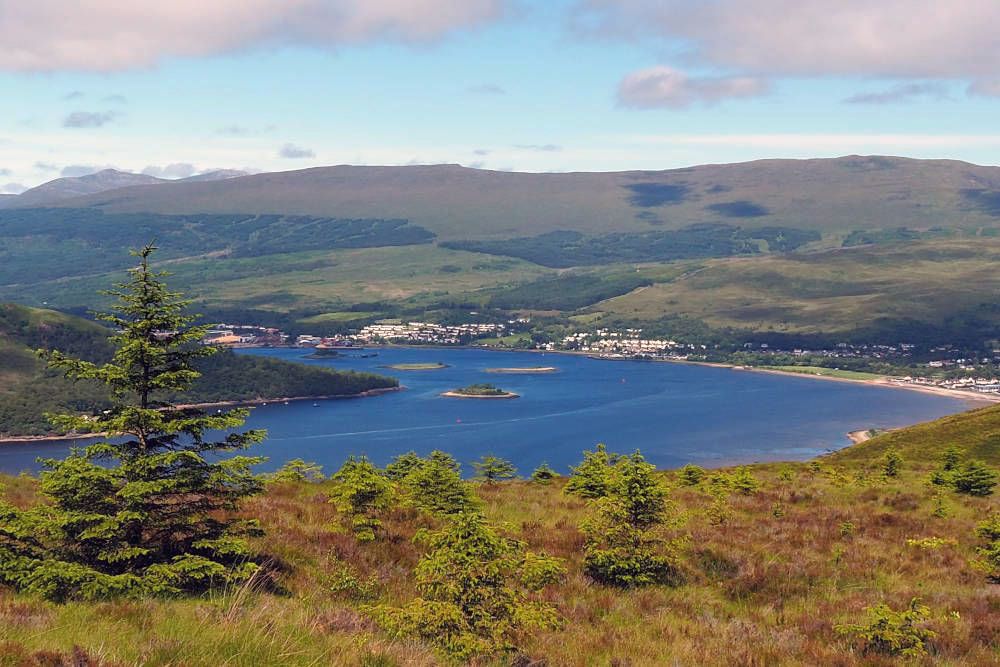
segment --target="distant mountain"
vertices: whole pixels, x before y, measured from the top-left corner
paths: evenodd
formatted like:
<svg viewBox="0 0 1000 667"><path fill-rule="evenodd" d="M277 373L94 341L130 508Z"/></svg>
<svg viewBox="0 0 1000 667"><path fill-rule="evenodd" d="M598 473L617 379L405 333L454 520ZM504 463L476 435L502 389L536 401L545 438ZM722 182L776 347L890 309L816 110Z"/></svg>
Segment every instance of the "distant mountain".
<svg viewBox="0 0 1000 667"><path fill-rule="evenodd" d="M67 199L138 185L146 185L166 182L156 177L119 171L110 168L91 174L78 177L66 177L53 180L26 191L18 196L9 206L28 207L49 205Z"/></svg>
<svg viewBox="0 0 1000 667"><path fill-rule="evenodd" d="M0 206L25 208L51 205L68 199L141 185L159 185L174 182L180 183L213 182L246 176L248 172L226 169L212 171L173 181L148 175L120 171L113 169L107 169L91 174L78 177L66 177L47 182L16 196L0 196Z"/></svg>
<svg viewBox="0 0 1000 667"><path fill-rule="evenodd" d="M194 175L189 177L177 180L176 182L205 182L231 179L249 175L249 173L241 170L221 169Z"/></svg>
<svg viewBox="0 0 1000 667"><path fill-rule="evenodd" d="M108 212L149 212L170 214L263 213L406 220L432 231L440 240L505 239L568 230L589 234L677 229L697 223L726 223L749 227L783 226L828 232L875 228L982 227L1000 227L1000 167L979 166L959 161L850 156L836 159L770 160L659 171L547 173L524 173L481 170L452 165L381 167L336 166L254 175L212 182L173 182L142 185L61 201L60 206L97 207Z"/></svg>

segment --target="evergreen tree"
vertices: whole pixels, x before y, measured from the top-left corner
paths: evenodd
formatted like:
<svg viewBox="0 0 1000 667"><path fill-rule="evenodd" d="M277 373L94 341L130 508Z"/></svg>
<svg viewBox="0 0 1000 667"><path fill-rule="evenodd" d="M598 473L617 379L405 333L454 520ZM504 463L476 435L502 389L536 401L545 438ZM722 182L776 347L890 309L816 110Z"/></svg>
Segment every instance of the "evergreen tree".
<svg viewBox="0 0 1000 667"><path fill-rule="evenodd" d="M950 445L943 453L941 458L942 464L942 470L946 472L952 471L956 469L960 463L964 455L964 451L954 445Z"/></svg>
<svg viewBox="0 0 1000 667"><path fill-rule="evenodd" d="M579 466L571 468L571 476L564 489L565 493L576 495L583 498L599 498L608 494L612 465L619 459L618 455L608 453L605 446L602 442L596 446L595 451L585 451L583 460Z"/></svg>
<svg viewBox="0 0 1000 667"><path fill-rule="evenodd" d="M992 494L998 479L997 473L983 462L976 460L971 460L962 465L955 470L952 477L952 482L957 492L975 496L987 496Z"/></svg>
<svg viewBox="0 0 1000 667"><path fill-rule="evenodd" d="M352 456L345 463L340 470L330 477L334 484L330 500L350 521L351 528L359 541L375 541L376 532L382 525L379 514L390 507L393 497L393 484L365 457L356 458Z"/></svg>
<svg viewBox="0 0 1000 667"><path fill-rule="evenodd" d="M474 510L476 506L475 498L468 484L461 479L457 462L450 456L441 452L434 452L429 458L424 459L401 480L401 486L408 502L413 506L436 515L450 515Z"/></svg>
<svg viewBox="0 0 1000 667"><path fill-rule="evenodd" d="M586 537L585 558L585 572L597 582L616 586L629 587L672 582L679 576L678 555L681 541L666 538L665 530L678 523L673 518L674 508L667 500L667 491L655 476L655 468L637 452L630 456L623 457L615 464L606 496L595 501L594 513L581 526Z"/></svg>
<svg viewBox="0 0 1000 667"><path fill-rule="evenodd" d="M975 564L987 573L987 577L991 582L1000 584L1000 514L992 514L988 519L977 526L976 534L982 541L981 546L977 547L977 554L983 559Z"/></svg>
<svg viewBox="0 0 1000 667"><path fill-rule="evenodd" d="M500 481L514 479L517 475L517 469L511 462L491 455L485 455L478 462L474 462L472 465L476 472L473 479L480 480L490 484L494 484Z"/></svg>
<svg viewBox="0 0 1000 667"><path fill-rule="evenodd" d="M427 544L429 551L417 565L414 574L420 597L401 608L382 606L369 608L369 612L390 632L401 637L416 636L432 644L449 657L465 661L474 657L515 651L519 642L533 629L553 628L559 626L559 618L551 605L532 600L529 595L560 579L566 571L557 559L524 551L524 543L499 536L477 513L462 513L438 531L418 534L418 538Z"/></svg>
<svg viewBox="0 0 1000 667"><path fill-rule="evenodd" d="M107 434L110 440L76 450L64 460L46 459L38 488L48 502L26 510L0 504L0 581L51 599L102 598L118 595L177 595L244 580L256 571L245 537L260 533L256 523L230 518L245 498L261 491L262 483L250 470L261 458L236 455L220 459L219 454L238 452L264 439L264 431L235 432L249 413L242 409L210 414L196 408L176 407L162 397L185 390L199 375L191 363L217 351L199 344L206 331L184 312L188 302L166 289L162 274L150 270L149 259L156 248L148 246L137 252L141 264L130 272L130 279L108 294L117 298L117 311L99 316L117 330L110 338L115 350L110 363L95 364L54 352L46 355L50 365L70 378L101 381L110 391L113 407L95 418L66 415L53 416L53 423L75 431ZM206 440L209 432L228 431L219 441Z"/></svg>
<svg viewBox="0 0 1000 667"><path fill-rule="evenodd" d="M532 473L531 478L532 481L537 483L546 484L550 482L558 476L558 474L553 468L543 461Z"/></svg>
<svg viewBox="0 0 1000 667"><path fill-rule="evenodd" d="M888 450L883 460L883 474L887 477L895 478L899 476L903 461L902 457L897 450L893 448Z"/></svg>
<svg viewBox="0 0 1000 667"><path fill-rule="evenodd" d="M702 467L691 464L686 464L680 471L680 476L682 483L686 486L696 486L705 478L706 472Z"/></svg>
<svg viewBox="0 0 1000 667"><path fill-rule="evenodd" d="M324 479L321 466L313 462L307 462L300 458L296 458L288 461L279 469L266 477L266 482L318 482Z"/></svg>
<svg viewBox="0 0 1000 667"><path fill-rule="evenodd" d="M396 456L386 467L384 471L385 476L392 480L397 481L402 479L413 470L422 464L423 459L412 450L403 454Z"/></svg>

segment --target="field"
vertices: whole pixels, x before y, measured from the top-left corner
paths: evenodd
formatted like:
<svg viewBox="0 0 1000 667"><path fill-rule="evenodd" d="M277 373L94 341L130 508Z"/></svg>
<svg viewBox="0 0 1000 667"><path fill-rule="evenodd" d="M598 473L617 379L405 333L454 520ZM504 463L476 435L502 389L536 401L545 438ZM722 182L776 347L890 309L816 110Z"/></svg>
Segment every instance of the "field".
<svg viewBox="0 0 1000 667"><path fill-rule="evenodd" d="M1000 460L1000 408L993 407L879 437L812 464L775 464L751 467L762 488L755 494L730 494L720 523L707 482L685 487L676 472L663 472L689 545L683 552L683 582L626 591L594 584L582 573L580 521L590 512L588 503L562 493L563 480L542 484L520 481L475 486L489 520L535 549L566 559L567 579L543 595L563 619L563 628L522 637L522 656L556 665L863 665L898 665L896 659L862 652L862 642L836 628L861 621L866 607L882 602L901 610L916 596L931 610L925 626L937 634L927 644L928 655L907 664L948 665L995 664L1000 657L1000 589L974 568L975 526L996 504L995 497L975 498L941 491L925 482L944 446L955 441L996 465ZM337 512L326 499L331 483L274 483L245 512L263 518L267 534L257 546L282 563L284 596L249 590L224 591L204 599L53 604L0 592L0 665L57 664L75 654L76 664L217 665L283 664L432 665L447 663L426 644L389 638L365 615L365 605L380 602L398 603L415 597L411 572L421 552L411 539L417 529L434 523L411 509L395 508L386 517L386 539L366 545L339 530ZM20 506L32 502L34 482L27 478L7 478L5 496ZM904 452L901 476L887 479L880 473L887 443ZM480 664L510 665L510 658Z"/></svg>
<svg viewBox="0 0 1000 667"><path fill-rule="evenodd" d="M869 380L881 378L882 376L876 374L849 370L827 368L815 366L758 366L755 367L763 370L773 370L790 373L797 373L844 379L857 380Z"/></svg>

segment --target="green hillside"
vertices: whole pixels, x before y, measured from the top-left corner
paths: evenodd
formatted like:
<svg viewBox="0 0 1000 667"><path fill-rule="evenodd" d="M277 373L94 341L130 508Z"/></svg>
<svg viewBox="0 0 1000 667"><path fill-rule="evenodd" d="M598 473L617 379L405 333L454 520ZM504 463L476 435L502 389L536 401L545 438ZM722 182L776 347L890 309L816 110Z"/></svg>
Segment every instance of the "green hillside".
<svg viewBox="0 0 1000 667"><path fill-rule="evenodd" d="M48 412L91 413L109 407L108 397L97 386L84 382L73 383L46 369L43 362L33 352L37 349L55 349L90 360L102 360L111 353L107 342L108 330L91 322L52 311L5 304L0 306L0 436L43 435L52 433L52 428L44 416ZM188 393L174 398L179 402L235 401L309 396L350 395L373 389L397 386L397 380L370 374L334 371L271 359L238 355L224 352L202 361L199 367L203 374Z"/></svg>
<svg viewBox="0 0 1000 667"><path fill-rule="evenodd" d="M853 465L877 460L891 449L895 449L907 460L922 464L937 463L946 449L951 446L961 448L968 457L983 460L995 466L1000 466L1000 404L952 416L887 433L829 455L828 460L838 464Z"/></svg>

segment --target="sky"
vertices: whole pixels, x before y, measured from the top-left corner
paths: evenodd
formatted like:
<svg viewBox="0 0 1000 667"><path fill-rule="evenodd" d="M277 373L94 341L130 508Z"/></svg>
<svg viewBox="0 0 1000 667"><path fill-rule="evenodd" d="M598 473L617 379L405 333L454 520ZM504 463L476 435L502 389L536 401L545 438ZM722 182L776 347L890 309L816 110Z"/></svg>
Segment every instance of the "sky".
<svg viewBox="0 0 1000 667"><path fill-rule="evenodd" d="M60 176L77 176L110 167L174 179L221 168L258 172L338 164L409 164L454 163L485 169L529 171L593 171L659 169L756 159L882 154L1000 164L1000 3L995 0L435 0L118 0L0 0L0 193L13 194Z"/></svg>

